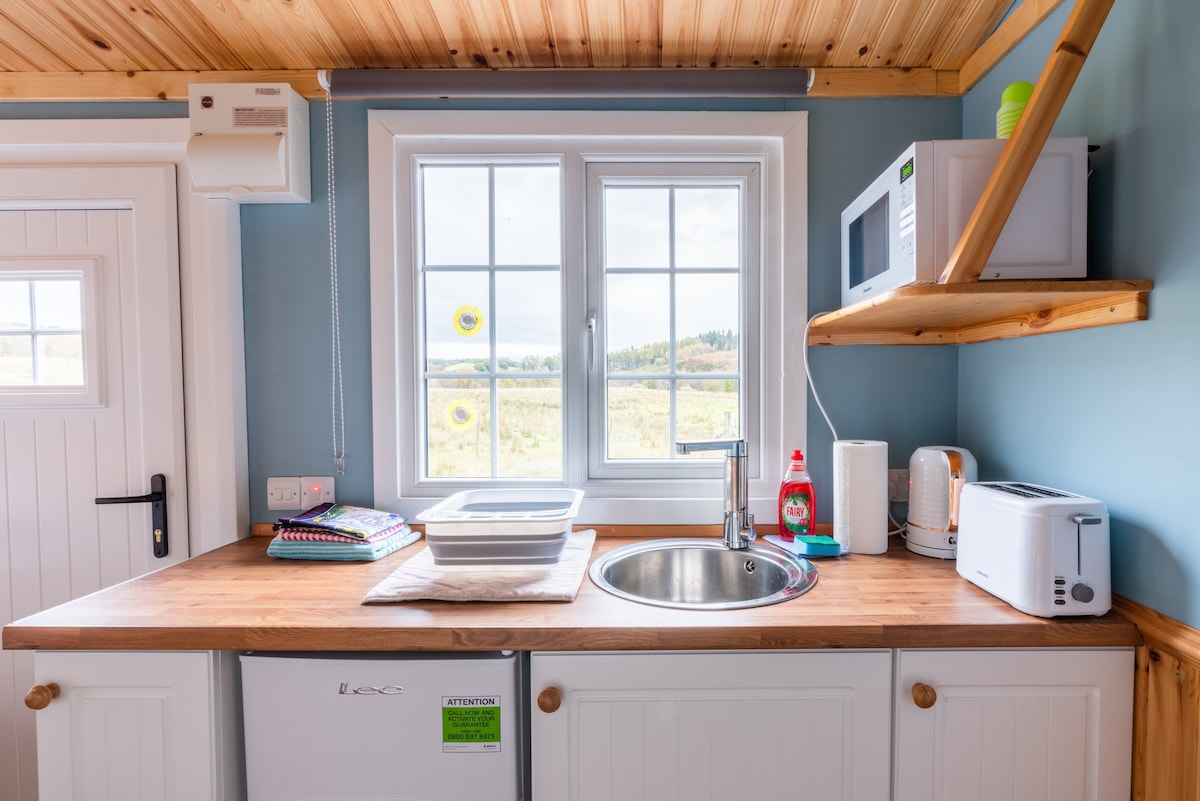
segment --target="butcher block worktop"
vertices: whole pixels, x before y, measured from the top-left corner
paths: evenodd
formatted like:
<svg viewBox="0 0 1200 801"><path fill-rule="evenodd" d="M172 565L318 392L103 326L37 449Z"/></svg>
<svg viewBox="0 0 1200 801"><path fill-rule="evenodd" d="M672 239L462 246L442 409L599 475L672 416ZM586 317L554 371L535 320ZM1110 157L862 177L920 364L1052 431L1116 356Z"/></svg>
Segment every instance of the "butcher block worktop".
<svg viewBox="0 0 1200 801"><path fill-rule="evenodd" d="M362 606L363 595L426 545L423 540L374 563L314 562L276 559L266 556L267 537L251 537L181 563L19 620L3 628L3 646L8 649L121 650L244 650L396 651L509 649L539 651L572 650L1021 647L1093 647L1137 645L1141 640L1134 625L1113 612L1102 617L1042 619L1021 613L957 576L954 563L911 554L895 537L888 554L816 560L819 583L803 597L775 605L745 610L699 611L659 608L619 599L600 590L585 576L575 602L473 603L429 602ZM592 556L634 540L624 536L599 536Z"/></svg>

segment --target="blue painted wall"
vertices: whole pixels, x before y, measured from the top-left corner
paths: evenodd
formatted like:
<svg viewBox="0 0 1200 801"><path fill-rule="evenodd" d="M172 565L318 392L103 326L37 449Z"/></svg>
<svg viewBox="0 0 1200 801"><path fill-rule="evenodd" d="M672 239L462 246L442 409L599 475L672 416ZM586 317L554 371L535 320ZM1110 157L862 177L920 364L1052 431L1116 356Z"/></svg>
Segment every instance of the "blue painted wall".
<svg viewBox="0 0 1200 801"><path fill-rule="evenodd" d="M1200 624L1200 541L1195 530L1200 494L1191 463L1200 448L1200 160L1200 53L1194 45L1200 30L1200 5L1193 0L1117 0L1053 131L1057 135L1082 135L1102 148L1093 155L1089 208L1089 275L1100 278L1153 278L1148 322L958 348L959 440L979 458L981 478L1032 480L1095 497L1107 503L1112 521L1114 591L1196 627ZM1062 8L963 100L963 135L969 137L994 136L994 117L1002 88L1014 80L1035 81L1067 16Z"/></svg>

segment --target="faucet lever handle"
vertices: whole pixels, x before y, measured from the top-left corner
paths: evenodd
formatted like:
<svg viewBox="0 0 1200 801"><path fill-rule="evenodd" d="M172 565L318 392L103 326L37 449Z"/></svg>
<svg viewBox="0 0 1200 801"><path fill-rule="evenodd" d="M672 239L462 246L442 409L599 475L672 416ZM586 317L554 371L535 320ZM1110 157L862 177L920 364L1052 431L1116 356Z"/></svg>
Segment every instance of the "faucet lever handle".
<svg viewBox="0 0 1200 801"><path fill-rule="evenodd" d="M744 457L748 455L747 441L743 438L735 438L731 439L691 440L676 441L677 454L687 454L699 451L711 451L716 450L725 451L731 456Z"/></svg>

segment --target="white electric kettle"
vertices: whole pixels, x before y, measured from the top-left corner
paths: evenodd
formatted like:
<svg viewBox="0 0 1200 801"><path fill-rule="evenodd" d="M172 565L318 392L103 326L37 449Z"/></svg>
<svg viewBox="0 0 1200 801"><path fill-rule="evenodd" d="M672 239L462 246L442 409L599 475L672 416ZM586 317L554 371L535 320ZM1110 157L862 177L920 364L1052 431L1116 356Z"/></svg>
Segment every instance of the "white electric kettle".
<svg viewBox="0 0 1200 801"><path fill-rule="evenodd" d="M977 462L967 449L951 446L928 446L918 448L909 460L909 500L906 539L907 548L915 553L938 558L955 559L957 546L958 506L962 488L965 483L977 481Z"/></svg>

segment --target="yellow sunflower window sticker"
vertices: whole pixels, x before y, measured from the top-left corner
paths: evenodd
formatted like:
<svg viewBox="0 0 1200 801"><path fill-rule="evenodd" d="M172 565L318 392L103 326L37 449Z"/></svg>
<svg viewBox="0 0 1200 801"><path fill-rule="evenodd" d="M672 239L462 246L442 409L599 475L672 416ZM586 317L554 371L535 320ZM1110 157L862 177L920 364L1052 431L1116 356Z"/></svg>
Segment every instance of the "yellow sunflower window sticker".
<svg viewBox="0 0 1200 801"><path fill-rule="evenodd" d="M470 305L462 305L454 313L454 327L457 333L463 336L474 336L482 329L483 317L478 307Z"/></svg>
<svg viewBox="0 0 1200 801"><path fill-rule="evenodd" d="M445 412L445 418L448 424L452 428L462 430L470 427L475 423L477 416L474 407L468 402L464 400L456 400L449 405Z"/></svg>

